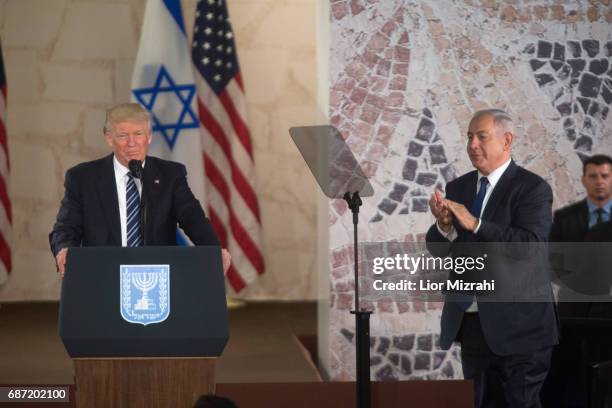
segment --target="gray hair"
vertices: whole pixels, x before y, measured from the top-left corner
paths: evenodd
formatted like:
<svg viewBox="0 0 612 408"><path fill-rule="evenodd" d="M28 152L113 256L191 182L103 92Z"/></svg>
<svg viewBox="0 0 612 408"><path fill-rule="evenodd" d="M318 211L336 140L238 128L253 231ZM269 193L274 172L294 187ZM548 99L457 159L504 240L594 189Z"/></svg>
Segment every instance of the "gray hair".
<svg viewBox="0 0 612 408"><path fill-rule="evenodd" d="M493 116L494 124L502 128L506 132L511 132L514 136L514 126L512 117L505 111L500 109L491 108L477 111L473 116L472 121L486 115Z"/></svg>
<svg viewBox="0 0 612 408"><path fill-rule="evenodd" d="M151 116L149 112L137 103L125 103L114 106L106 111L106 118L103 130L105 135L112 131L113 126L123 122L145 122L147 125L150 132L151 130Z"/></svg>

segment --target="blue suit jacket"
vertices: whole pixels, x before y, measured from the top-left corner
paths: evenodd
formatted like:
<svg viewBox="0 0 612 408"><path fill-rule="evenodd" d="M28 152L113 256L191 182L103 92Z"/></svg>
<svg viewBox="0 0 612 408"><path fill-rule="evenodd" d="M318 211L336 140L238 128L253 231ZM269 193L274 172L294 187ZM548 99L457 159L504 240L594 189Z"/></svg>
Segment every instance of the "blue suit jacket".
<svg viewBox="0 0 612 408"><path fill-rule="evenodd" d="M481 224L477 234L463 229L454 219L453 224L458 234L456 242L543 242L547 241L552 219L552 191L547 182L535 174L511 162L496 185L481 216ZM493 352L499 355L508 355L537 350L557 344L558 340L557 318L551 290L550 302L524 303L478 302L480 321L486 341ZM477 179L478 175L477 171L472 171L448 183L446 189L446 198L465 205L469 210L476 195ZM446 301L442 312L440 346L447 350L458 335L463 316L463 310L456 302ZM448 242L434 224L429 230L426 237L427 242ZM448 254L433 252L442 250L439 246L429 248L433 255L444 256ZM446 247L450 252L452 243Z"/></svg>
<svg viewBox="0 0 612 408"><path fill-rule="evenodd" d="M50 245L54 255L64 247L87 246L121 246L120 218L112 154L101 159L80 164L68 170L65 177L65 191L54 227L49 236ZM199 202L188 187L185 166L179 163L148 156L143 171L143 183L147 202L146 218L145 245L154 245L161 246L176 245L176 229L178 223L195 245L219 245L217 238Z"/></svg>

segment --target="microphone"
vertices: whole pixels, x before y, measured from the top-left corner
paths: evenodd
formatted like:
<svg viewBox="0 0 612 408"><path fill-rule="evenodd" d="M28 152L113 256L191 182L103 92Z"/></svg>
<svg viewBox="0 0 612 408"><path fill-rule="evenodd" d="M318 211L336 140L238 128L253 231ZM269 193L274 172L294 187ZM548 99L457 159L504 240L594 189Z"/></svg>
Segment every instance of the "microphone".
<svg viewBox="0 0 612 408"><path fill-rule="evenodd" d="M142 161L134 159L129 161L128 166L129 169L133 177L140 179L142 178Z"/></svg>

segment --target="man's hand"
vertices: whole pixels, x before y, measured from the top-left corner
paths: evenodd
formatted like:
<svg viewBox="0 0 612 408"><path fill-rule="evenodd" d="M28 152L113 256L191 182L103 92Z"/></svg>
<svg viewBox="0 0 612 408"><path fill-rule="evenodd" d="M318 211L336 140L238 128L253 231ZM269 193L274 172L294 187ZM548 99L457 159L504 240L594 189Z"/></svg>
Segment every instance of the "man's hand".
<svg viewBox="0 0 612 408"><path fill-rule="evenodd" d="M55 258L58 272L61 278L65 277L64 276L66 259L68 248L62 248L57 254Z"/></svg>
<svg viewBox="0 0 612 408"><path fill-rule="evenodd" d="M227 272L231 264L231 256L228 250L224 248L222 250L222 260L224 275L228 273Z"/></svg>
<svg viewBox="0 0 612 408"><path fill-rule="evenodd" d="M453 200L444 199L445 205L452 213L462 227L467 230L473 232L477 227L479 222L478 218L474 217L466 207L462 204L452 201Z"/></svg>
<svg viewBox="0 0 612 408"><path fill-rule="evenodd" d="M446 205L446 201L442 196L441 190L436 189L429 202L430 209L432 213L436 219L438 224L442 230L448 233L451 229L452 225L452 214Z"/></svg>

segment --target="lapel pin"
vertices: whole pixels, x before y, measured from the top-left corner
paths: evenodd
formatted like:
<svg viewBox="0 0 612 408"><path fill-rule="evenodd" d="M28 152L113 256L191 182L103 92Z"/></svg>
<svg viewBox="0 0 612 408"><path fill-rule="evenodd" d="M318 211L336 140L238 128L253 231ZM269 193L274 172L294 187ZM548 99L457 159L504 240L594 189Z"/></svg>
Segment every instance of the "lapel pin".
<svg viewBox="0 0 612 408"><path fill-rule="evenodd" d="M154 182L156 184L160 184L160 183L159 179L155 179Z"/></svg>

